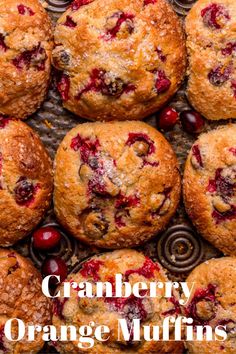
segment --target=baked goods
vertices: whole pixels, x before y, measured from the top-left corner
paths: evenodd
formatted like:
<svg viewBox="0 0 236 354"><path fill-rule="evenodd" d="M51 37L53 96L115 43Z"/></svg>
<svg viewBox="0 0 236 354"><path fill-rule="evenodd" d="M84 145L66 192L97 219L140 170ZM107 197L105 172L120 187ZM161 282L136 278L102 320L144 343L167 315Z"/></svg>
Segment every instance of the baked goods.
<svg viewBox="0 0 236 354"><path fill-rule="evenodd" d="M108 0L104 3L98 0L75 0L58 21L55 31L55 42L56 46L53 52L53 65L60 70L58 88L65 107L80 116L92 120L133 120L141 119L158 110L175 93L181 82L185 69L185 45L182 27L178 18L166 0Z"/></svg>
<svg viewBox="0 0 236 354"><path fill-rule="evenodd" d="M55 175L54 204L56 216L61 224L74 236L84 242L101 247L118 248L139 245L163 229L175 212L179 200L180 188L180 179L176 157L171 147L162 135L152 127L142 122L128 122L92 123L80 124L68 133L58 149L55 160Z"/></svg>
<svg viewBox="0 0 236 354"><path fill-rule="evenodd" d="M164 297L164 289L157 289L157 296L152 298L148 296L148 290L143 290L147 295L142 298L135 297L132 293L129 297L110 297L78 298L78 289L72 289L70 298L58 298L54 299L54 304L53 325L57 327L64 325L73 325L77 327L87 324L93 321L97 326L106 324L110 330L110 340L103 342L95 340L93 348L85 350L89 354L132 354L171 353L182 354L182 342L175 341L145 341L143 338L143 332L141 331L141 342L134 342L131 334L130 341L125 341L121 336L120 341L117 340L118 336L118 320L122 318L127 320L127 327L130 327L133 319L140 319L141 325L145 325L149 326L156 325L162 326L163 319L167 316L179 314L180 309L178 303L178 295L175 291L170 299ZM132 285L136 282L142 281L147 284L151 281L157 281L166 282L168 280L161 266L142 254L132 250L120 250L93 257L82 265L80 271L75 274L71 274L66 281L82 282L86 281L92 283L95 288L94 282L100 281L104 282L108 281L113 284L114 279L114 274L123 274L123 281L127 281ZM78 348L78 341L62 341L54 343L57 350L60 354L74 353L82 353L85 351ZM160 327L160 338L162 335L162 327ZM174 333L170 330L170 339ZM62 288L59 288L61 292L63 294Z"/></svg>
<svg viewBox="0 0 236 354"><path fill-rule="evenodd" d="M227 339L223 341L185 341L190 354L194 354L205 353L203 354L217 353L234 354L236 351L236 342L235 337L236 325L236 305L235 301L236 295L235 283L236 277L236 258L226 257L224 258L216 259L212 259L200 265L194 269L186 280L190 288L193 286L192 296L191 297L185 308L185 315L193 319L193 326L200 325L202 326L207 325L211 326L213 330L218 325L226 326Z"/></svg>
<svg viewBox="0 0 236 354"><path fill-rule="evenodd" d="M23 122L0 117L0 122L0 246L8 246L13 244L27 235L39 222L50 204L52 189L53 186L51 161L37 134Z"/></svg>
<svg viewBox="0 0 236 354"><path fill-rule="evenodd" d="M189 216L200 233L215 246L226 254L236 255L236 125L232 124L209 132L200 136L193 146L189 154L186 164L184 175L184 194L185 206Z"/></svg>
<svg viewBox="0 0 236 354"><path fill-rule="evenodd" d="M198 0L189 13L186 19L187 46L189 57L189 78L187 92L188 98L192 105L207 118L213 120L236 118L236 63L235 59L236 47L235 35L236 19L236 9L234 0Z"/></svg>
<svg viewBox="0 0 236 354"><path fill-rule="evenodd" d="M51 322L51 305L48 299L42 294L41 285L42 280L39 273L29 260L21 256L14 251L0 249L0 334L0 353L9 353L13 354L24 353L30 354L37 353L43 348L44 343L42 339L42 333L36 333L35 340L33 341L28 341L25 335L22 340L16 341L9 341L4 334L4 326L7 321L14 318L17 318L23 321L25 325L38 325L45 326ZM13 321L12 326L12 332L13 336L17 334L17 323Z"/></svg>
<svg viewBox="0 0 236 354"><path fill-rule="evenodd" d="M46 12L38 0L8 0L0 0L0 7L1 12L0 23L0 105L0 113L9 116L13 116L21 119L25 118L36 111L39 107L45 96L49 81L52 44L52 30L50 21Z"/></svg>

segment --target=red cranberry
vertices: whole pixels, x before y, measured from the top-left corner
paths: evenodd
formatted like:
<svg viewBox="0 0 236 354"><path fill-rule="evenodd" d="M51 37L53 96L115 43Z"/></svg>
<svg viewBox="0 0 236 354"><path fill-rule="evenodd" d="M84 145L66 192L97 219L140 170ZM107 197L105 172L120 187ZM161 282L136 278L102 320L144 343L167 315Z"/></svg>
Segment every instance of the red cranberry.
<svg viewBox="0 0 236 354"><path fill-rule="evenodd" d="M127 281L130 275L133 274L138 274L145 277L145 278L149 279L153 277L154 277L154 272L156 271L160 271L159 265L158 264L153 262L152 260L147 257L146 257L145 261L142 267L138 268L139 269L127 270L125 273L125 277L126 281Z"/></svg>
<svg viewBox="0 0 236 354"><path fill-rule="evenodd" d="M231 88L233 91L234 98L236 98L236 80L232 80L231 83Z"/></svg>
<svg viewBox="0 0 236 354"><path fill-rule="evenodd" d="M226 56L231 55L236 51L236 42L230 42L226 44L226 47L221 50L222 55Z"/></svg>
<svg viewBox="0 0 236 354"><path fill-rule="evenodd" d="M16 57L12 60L13 65L19 70L24 69L28 69L31 67L35 68L39 71L41 71L45 69L45 64L47 57L47 55L45 49L41 46L40 42L36 47L31 50L27 50L21 53Z"/></svg>
<svg viewBox="0 0 236 354"><path fill-rule="evenodd" d="M14 191L16 203L20 205L26 205L31 201L33 200L35 189L34 185L24 177L20 177L16 184Z"/></svg>
<svg viewBox="0 0 236 354"><path fill-rule="evenodd" d="M0 115L0 129L6 128L5 127L9 122L11 119L9 118L4 117Z"/></svg>
<svg viewBox="0 0 236 354"><path fill-rule="evenodd" d="M83 264L81 269L80 272L83 277L92 277L94 281L98 281L100 278L99 274L100 267L105 263L103 262L104 261L91 259Z"/></svg>
<svg viewBox="0 0 236 354"><path fill-rule="evenodd" d="M173 129L173 128L177 122L178 118L178 114L174 108L170 107L166 107L160 112L158 122L157 124L159 129L161 129L165 131L169 131L169 130Z"/></svg>
<svg viewBox="0 0 236 354"><path fill-rule="evenodd" d="M106 31L105 35L101 36L106 40L110 40L116 37L117 33L119 32L123 23L125 23L127 28L127 30L129 33L130 34L133 32L134 28L133 21L134 15L132 14L125 13L121 11L115 13L109 18L111 19L115 18L117 20L115 26L111 28Z"/></svg>
<svg viewBox="0 0 236 354"><path fill-rule="evenodd" d="M144 6L151 4L154 4L158 1L156 0L144 0Z"/></svg>
<svg viewBox="0 0 236 354"><path fill-rule="evenodd" d="M7 48L7 47L4 40L5 40L5 36L4 38L3 34L0 34L0 49L5 52L6 52Z"/></svg>
<svg viewBox="0 0 236 354"><path fill-rule="evenodd" d="M220 4L213 3L208 6L201 11L201 15L203 19L204 24L209 27L215 29L221 29L224 25L230 18L228 10L222 5Z"/></svg>
<svg viewBox="0 0 236 354"><path fill-rule="evenodd" d="M64 73L62 73L59 80L58 80L57 84L57 88L60 94L63 101L67 101L69 98L70 83L70 79L68 75Z"/></svg>
<svg viewBox="0 0 236 354"><path fill-rule="evenodd" d="M33 10L29 7L22 4L21 4L17 6L19 14L22 15L26 15L33 16L35 14Z"/></svg>
<svg viewBox="0 0 236 354"><path fill-rule="evenodd" d="M43 227L37 230L33 233L33 244L35 248L40 249L50 249L56 247L59 243L61 239L61 235L54 227L46 226L47 227Z"/></svg>
<svg viewBox="0 0 236 354"><path fill-rule="evenodd" d="M71 28L75 28L76 26L76 22L74 22L71 16L66 16L66 20L63 24L63 25Z"/></svg>
<svg viewBox="0 0 236 354"><path fill-rule="evenodd" d="M172 316L178 314L182 313L181 312L181 309L178 301L177 300L173 295L169 300L174 306L173 308L162 313L163 316Z"/></svg>
<svg viewBox="0 0 236 354"><path fill-rule="evenodd" d="M180 116L182 125L184 130L189 133L192 134L200 133L203 129L205 123L203 118L198 112L191 110L186 110L182 112L181 111Z"/></svg>
<svg viewBox="0 0 236 354"><path fill-rule="evenodd" d="M211 70L208 75L208 78L211 84L215 86L221 86L229 79L232 72L232 70L231 66L229 66L225 67L221 65Z"/></svg>
<svg viewBox="0 0 236 354"><path fill-rule="evenodd" d="M157 47L156 50L157 53L159 58L162 62L166 62L167 58L163 53L161 48L159 47Z"/></svg>
<svg viewBox="0 0 236 354"><path fill-rule="evenodd" d="M155 87L158 94L166 92L170 87L171 86L171 82L166 76L165 72L163 70L159 70L153 73L157 74L156 75L156 78Z"/></svg>
<svg viewBox="0 0 236 354"><path fill-rule="evenodd" d="M78 10L79 8L92 2L94 1L92 0L75 0L75 2L74 0L70 6L70 8L74 11Z"/></svg>
<svg viewBox="0 0 236 354"><path fill-rule="evenodd" d="M60 276L60 282L62 282L66 279L68 272L67 266L64 260L58 257L57 257L51 256L53 257L46 258L42 265L42 274L45 276L51 275L55 275ZM50 283L51 285L55 285L58 283L57 282L56 278L52 278Z"/></svg>

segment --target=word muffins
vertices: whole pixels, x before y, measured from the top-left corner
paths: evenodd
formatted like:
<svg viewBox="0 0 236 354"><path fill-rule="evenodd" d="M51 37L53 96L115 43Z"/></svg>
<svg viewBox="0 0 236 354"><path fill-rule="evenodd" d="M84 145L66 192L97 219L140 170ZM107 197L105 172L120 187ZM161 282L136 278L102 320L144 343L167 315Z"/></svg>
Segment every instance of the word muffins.
<svg viewBox="0 0 236 354"><path fill-rule="evenodd" d="M95 339L94 346L86 351L90 354L110 354L114 353L118 354L127 353L131 354L138 353L142 354L157 353L181 353L183 348L182 342L166 341L144 341L142 331L140 343L132 340L133 333L129 341L124 339L118 340L118 319L126 319L128 329L132 332L131 326L134 319L139 319L142 325L160 325L160 336L162 333L162 325L163 319L167 316L176 316L180 313L180 309L177 299L176 291L170 299L164 298L164 289L159 289L156 297L152 298L148 296L148 290L143 290L142 298L135 297L132 293L129 297L102 297L84 298L78 297L78 289L73 288L70 298L54 298L53 325L60 331L60 326L65 325L79 326L86 325L92 321L97 325L102 324L106 324L110 330L110 336L109 340L102 343ZM82 264L80 271L75 274L71 274L67 280L71 282L88 282L93 283L99 281L112 283L115 279L114 274L122 274L124 282L128 282L132 285L136 282L146 282L158 280L164 282L168 280L161 266L142 254L132 250L121 250L94 257ZM84 350L79 349L77 339L72 341L60 341L55 343L55 347L59 353L82 353ZM63 289L59 287L62 295Z"/></svg>
<svg viewBox="0 0 236 354"><path fill-rule="evenodd" d="M190 11L186 19L187 46L189 57L189 78L187 92L188 97L192 105L207 118L212 120L236 118L236 74L235 70L236 66L235 58L236 50L235 30L236 24L236 9L234 0L198 0Z"/></svg>
<svg viewBox="0 0 236 354"><path fill-rule="evenodd" d="M58 21L55 31L55 42L56 46L53 52L53 64L60 72L58 83L58 89L65 107L80 116L92 120L112 120L141 119L158 110L175 93L181 82L185 69L185 48L183 32L179 19L170 6L165 0L108 0L105 4L97 0L91 0L85 1L75 0Z"/></svg>
<svg viewBox="0 0 236 354"><path fill-rule="evenodd" d="M0 353L7 353L15 354L20 353L38 353L44 344L41 334L37 333L34 341L29 341L25 338L18 341L8 341L4 334L4 326L7 321L17 317L26 324L44 326L49 325L51 321L51 306L49 300L42 294L41 285L42 280L40 274L29 261L13 251L0 249L0 275L1 279L0 288ZM12 321L12 336L17 338L18 329L17 322Z"/></svg>
<svg viewBox="0 0 236 354"><path fill-rule="evenodd" d="M194 286L190 300L187 304L184 311L185 316L193 319L193 325L209 326L213 329L217 326L226 326L227 339L223 341L186 341L186 346L190 354L197 354L202 353L206 354L214 352L215 353L221 353L234 354L236 350L235 335L236 325L236 306L235 301L236 293L235 289L236 269L236 258L226 257L224 258L216 259L212 259L200 265L194 269L187 279L188 286Z"/></svg>
<svg viewBox="0 0 236 354"><path fill-rule="evenodd" d="M38 136L23 122L10 119L1 118L0 121L0 246L8 246L13 244L27 235L40 221L50 204L52 188L53 187L51 161Z"/></svg>
<svg viewBox="0 0 236 354"><path fill-rule="evenodd" d="M0 3L1 16L0 21L0 58L0 113L9 116L13 116L21 119L25 118L36 111L39 107L45 96L49 81L52 44L52 32L49 17L38 0L24 0L23 2L16 0L1 0Z"/></svg>
<svg viewBox="0 0 236 354"><path fill-rule="evenodd" d="M143 122L128 122L100 123L86 123L78 126L70 131L66 136L58 149L55 161L55 184L54 203L56 216L62 225L77 238L87 243L101 247L118 248L139 245L164 228L177 208L180 191L180 178L175 154L165 138L155 129Z"/></svg>
<svg viewBox="0 0 236 354"><path fill-rule="evenodd" d="M200 136L198 140L194 143L187 160L184 175L184 194L185 206L189 216L200 233L210 242L216 247L223 251L225 254L236 255L236 125L228 125L228 126L217 129Z"/></svg>

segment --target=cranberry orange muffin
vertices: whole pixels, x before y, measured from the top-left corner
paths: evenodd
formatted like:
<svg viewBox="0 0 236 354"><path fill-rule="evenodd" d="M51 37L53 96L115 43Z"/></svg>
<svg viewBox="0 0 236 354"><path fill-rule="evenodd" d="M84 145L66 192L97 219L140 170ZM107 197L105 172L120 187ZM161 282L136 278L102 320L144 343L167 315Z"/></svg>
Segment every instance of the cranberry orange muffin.
<svg viewBox="0 0 236 354"><path fill-rule="evenodd" d="M46 12L38 0L34 0L0 0L0 9L1 11L0 24L0 113L9 116L13 116L21 119L25 118L36 111L39 107L45 96L49 81L52 44L52 32L50 20Z"/></svg>
<svg viewBox="0 0 236 354"><path fill-rule="evenodd" d="M51 306L48 299L43 294L41 288L42 279L39 273L29 260L25 259L14 251L0 249L0 334L0 353L6 354L9 353L13 354L24 353L30 354L37 353L43 347L44 343L42 339L42 334L36 332L35 341L27 341L26 335L22 340L16 341L9 341L4 334L4 326L7 321L13 318L17 318L23 321L25 325L38 325L45 326L51 323ZM12 321L12 336L17 335L17 322Z"/></svg>
<svg viewBox="0 0 236 354"><path fill-rule="evenodd" d="M37 134L23 122L5 118L0 118L0 246L8 246L13 244L27 235L39 223L50 203L53 184L52 179L52 172L51 161Z"/></svg>
<svg viewBox="0 0 236 354"><path fill-rule="evenodd" d="M226 326L227 338L225 341L185 341L190 354L197 354L201 353L208 354L212 353L235 354L236 350L236 339L235 335L236 331L236 301L235 303L236 293L235 285L236 277L236 258L226 257L218 259L212 259L198 266L194 269L186 280L190 288L193 286L192 294L188 302L185 307L185 316L193 319L193 326L199 325L201 326L210 325L214 332L215 326Z"/></svg>
<svg viewBox="0 0 236 354"><path fill-rule="evenodd" d="M201 135L194 144L189 154L186 164L184 175L184 197L186 209L189 216L200 233L210 242L226 254L232 255L236 255L236 125L229 125Z"/></svg>
<svg viewBox="0 0 236 354"><path fill-rule="evenodd" d="M182 27L178 18L166 0L107 0L103 2L96 0L75 0L58 21L55 32L55 48L53 52L53 64L60 72L58 83L58 88L65 107L80 116L92 120L133 120L141 119L158 110L175 93L181 82L185 69L185 45Z"/></svg>
<svg viewBox="0 0 236 354"><path fill-rule="evenodd" d="M156 233L163 229L175 212L179 200L180 188L180 179L176 157L170 145L160 133L150 126L142 122L126 121L127 122L87 123L78 125L66 135L57 152L55 160L55 178L54 201L55 213L60 223L74 236L84 242L101 247L114 248L119 248L138 245L146 241Z"/></svg>
<svg viewBox="0 0 236 354"><path fill-rule="evenodd" d="M166 341L145 341L143 337L142 325L152 326L157 325L162 326L163 319L167 316L176 316L180 313L180 309L178 299L178 293L174 292L170 299L164 297L164 289L157 289L157 295L154 299L149 297L149 290L143 290L142 298L135 297L133 293L128 297L105 297L84 298L78 297L78 288L71 288L71 298L63 298L63 289L59 288L61 292L61 297L54 300L54 305L53 324L58 329L62 325L73 325L77 327L87 324L92 321L98 326L106 324L110 330L110 337L108 341L102 342L95 340L94 347L90 349L78 349L78 341L62 341L55 343L57 351L64 354L71 353L84 353L85 350L89 354L136 354L167 353L180 354L184 351L182 342ZM158 263L154 263L151 259L136 251L132 250L119 250L92 257L91 259L82 264L80 271L75 274L72 273L66 281L75 282L88 282L92 284L93 289L95 289L95 282L99 281L106 282L110 282L113 286L113 296L115 295L115 281L114 274L122 274L124 281L128 282L132 285L137 282L143 282L147 284L151 281L159 281L164 282L168 281L164 271ZM134 341L132 331L131 332L130 340L126 342L122 335L118 342L118 319L126 319L127 327L131 329L133 319L140 319L141 325L141 342ZM162 327L160 327L160 339L162 335ZM170 339L173 333L170 329Z"/></svg>
<svg viewBox="0 0 236 354"><path fill-rule="evenodd" d="M234 0L198 0L190 11L186 19L187 46L189 57L189 77L187 93L191 104L208 119L215 120L221 119L236 118L236 63L235 59L236 49L236 39L235 35L236 19L236 9Z"/></svg>

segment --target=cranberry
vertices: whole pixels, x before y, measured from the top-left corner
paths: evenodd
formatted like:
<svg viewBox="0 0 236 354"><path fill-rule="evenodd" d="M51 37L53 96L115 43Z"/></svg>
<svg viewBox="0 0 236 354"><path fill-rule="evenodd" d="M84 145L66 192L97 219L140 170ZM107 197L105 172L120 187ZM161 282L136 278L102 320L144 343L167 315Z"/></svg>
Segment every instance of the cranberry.
<svg viewBox="0 0 236 354"><path fill-rule="evenodd" d="M186 110L180 113L181 123L185 131L191 134L195 134L200 133L203 129L205 123L203 118L198 112L191 110Z"/></svg>
<svg viewBox="0 0 236 354"><path fill-rule="evenodd" d="M61 300L63 301L59 300L61 299L55 298L53 300L53 311L54 315L58 316L59 318L63 320L64 318L63 313L63 309L66 302L67 300L68 302L68 298L65 298Z"/></svg>
<svg viewBox="0 0 236 354"><path fill-rule="evenodd" d="M236 147L231 147L229 150L232 154L236 156Z"/></svg>
<svg viewBox="0 0 236 354"><path fill-rule="evenodd" d="M149 279L153 277L154 277L154 272L156 271L160 271L159 265L158 264L153 262L152 260L147 257L146 257L145 261L142 267L132 270L127 270L125 273L125 277L126 281L127 281L130 275L133 274L138 274L145 277L145 278Z"/></svg>
<svg viewBox="0 0 236 354"><path fill-rule="evenodd" d="M147 155L149 155L155 152L155 147L154 142L150 139L148 135L144 133L129 133L128 140L126 141L126 145L131 146L135 144L137 142L143 142L148 145L148 150L146 154Z"/></svg>
<svg viewBox="0 0 236 354"><path fill-rule="evenodd" d="M221 29L228 20L230 20L229 12L228 11L223 5L214 3L208 6L201 11L201 15L203 19L204 24L209 27L215 29Z"/></svg>
<svg viewBox="0 0 236 354"><path fill-rule="evenodd" d="M33 201L34 196L36 189L32 182L28 181L26 177L20 177L16 184L14 191L16 203L20 205L24 205L28 206L31 201Z"/></svg>
<svg viewBox="0 0 236 354"><path fill-rule="evenodd" d="M10 119L11 118L7 118L0 115L0 129L1 129L5 128L8 123L9 123Z"/></svg>
<svg viewBox="0 0 236 354"><path fill-rule="evenodd" d="M120 97L124 90L124 82L120 78L116 78L114 79L103 85L102 84L101 90L102 94L109 96Z"/></svg>
<svg viewBox="0 0 236 354"><path fill-rule="evenodd" d="M6 44L5 43L5 38L2 33L1 35L0 33L0 49L5 52L6 52L7 48Z"/></svg>
<svg viewBox="0 0 236 354"><path fill-rule="evenodd" d="M40 249L50 249L56 247L59 243L61 239L61 234L55 228L50 226L45 226L47 227L43 227L37 230L33 233L33 244L35 248Z"/></svg>
<svg viewBox="0 0 236 354"><path fill-rule="evenodd" d="M209 182L208 189L207 187L208 192L212 193L216 192L224 198L227 197L232 197L234 194L234 189L236 185L229 177L226 177L222 176L223 169L220 168L216 170L215 177L214 179L210 179Z"/></svg>
<svg viewBox="0 0 236 354"><path fill-rule="evenodd" d="M45 64L47 57L47 55L45 49L41 46L40 42L37 47L36 47L31 50L27 50L21 53L15 58L12 61L13 65L18 69L20 70L26 68L24 69L28 69L31 67L35 68L39 71L41 71L45 69Z"/></svg>
<svg viewBox="0 0 236 354"><path fill-rule="evenodd" d="M154 71L154 72L156 75L155 87L158 94L166 92L170 87L171 86L171 82L166 76L165 72L162 70L157 70L159 71Z"/></svg>
<svg viewBox="0 0 236 354"><path fill-rule="evenodd" d="M43 263L42 266L42 274L45 276L51 275L55 275L60 276L60 282L62 282L66 279L68 271L67 266L64 260L58 257L52 256L53 257L46 258ZM54 276L51 280L50 286L51 285L56 285L57 283L56 277L55 279Z"/></svg>
<svg viewBox="0 0 236 354"><path fill-rule="evenodd" d="M232 220L236 218L236 207L234 206L232 206L230 210L222 213L218 212L220 211L215 210L212 212L212 216L217 224L219 224L225 221L227 221Z"/></svg>
<svg viewBox="0 0 236 354"><path fill-rule="evenodd" d="M157 124L159 129L166 131L173 129L178 120L178 114L174 108L170 107L166 107L160 112Z"/></svg>
<svg viewBox="0 0 236 354"><path fill-rule="evenodd" d="M63 25L71 28L75 28L77 24L75 24L77 23L73 21L72 17L67 15L66 18L66 20L63 24Z"/></svg>
<svg viewBox="0 0 236 354"><path fill-rule="evenodd" d="M75 0L75 2L74 0L70 6L70 8L74 11L78 10L79 8L92 2L94 1L92 0Z"/></svg>
<svg viewBox="0 0 236 354"><path fill-rule="evenodd" d="M21 4L17 6L19 14L22 15L26 15L33 16L35 14L33 10L29 7L22 4Z"/></svg>
<svg viewBox="0 0 236 354"><path fill-rule="evenodd" d="M158 1L156 0L144 0L144 6L151 4L154 4Z"/></svg>
<svg viewBox="0 0 236 354"><path fill-rule="evenodd" d="M81 269L80 272L83 277L93 277L91 278L95 281L99 281L100 278L99 273L100 267L105 263L102 261L98 260L94 259L96 260L91 259L83 264Z"/></svg>
<svg viewBox="0 0 236 354"><path fill-rule="evenodd" d="M234 98L236 98L236 80L232 80L231 83L231 87L233 91Z"/></svg>
<svg viewBox="0 0 236 354"><path fill-rule="evenodd" d="M133 32L134 28L133 21L134 15L132 14L125 13L121 11L114 13L108 20L116 19L116 23L114 27L111 28L106 31L105 35L101 36L106 40L110 40L115 38L117 34L120 30L123 23L125 22L128 33L130 34Z"/></svg>
<svg viewBox="0 0 236 354"><path fill-rule="evenodd" d="M166 62L167 58L163 53L161 48L159 47L157 47L156 50L157 53L159 58L162 62Z"/></svg>
<svg viewBox="0 0 236 354"><path fill-rule="evenodd" d="M232 72L232 70L231 66L227 66L227 67L221 65L211 70L208 75L208 78L211 84L215 86L221 86L227 81L228 81Z"/></svg>
<svg viewBox="0 0 236 354"><path fill-rule="evenodd" d="M201 153L199 147L199 145L193 145L192 150L192 154L195 158L198 166L203 167L203 165Z"/></svg>
<svg viewBox="0 0 236 354"><path fill-rule="evenodd" d="M236 42L230 42L226 44L226 47L221 50L222 55L226 56L231 55L232 55L232 53L236 51Z"/></svg>
<svg viewBox="0 0 236 354"><path fill-rule="evenodd" d="M176 314L180 314L181 313L181 309L179 303L175 297L173 295L169 300L174 306L175 307L162 313L163 316L172 316Z"/></svg>
<svg viewBox="0 0 236 354"><path fill-rule="evenodd" d="M75 151L80 151L80 156L83 163L87 163L94 170L98 169L98 162L96 158L98 153L98 149L100 145L99 141L97 138L93 140L89 138L84 138L79 134L71 140L71 144L70 147Z"/></svg>
<svg viewBox="0 0 236 354"><path fill-rule="evenodd" d="M57 84L57 88L60 94L63 101L67 101L69 99L70 81L69 75L62 73L59 80L58 80Z"/></svg>
<svg viewBox="0 0 236 354"><path fill-rule="evenodd" d="M138 205L140 202L140 198L138 196L134 195L135 196L129 195L131 196L126 196L122 194L119 194L119 196L117 198L115 206L117 208L134 207Z"/></svg>

